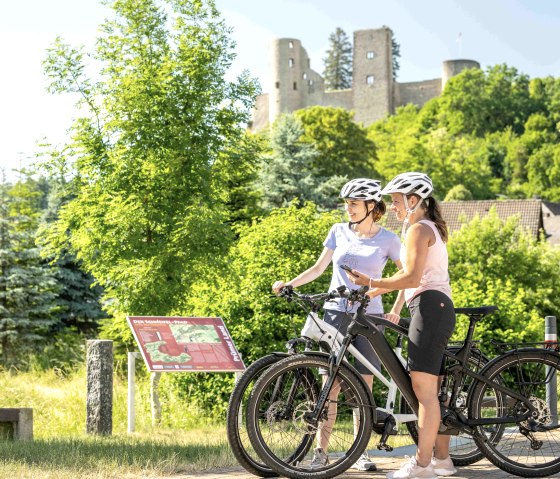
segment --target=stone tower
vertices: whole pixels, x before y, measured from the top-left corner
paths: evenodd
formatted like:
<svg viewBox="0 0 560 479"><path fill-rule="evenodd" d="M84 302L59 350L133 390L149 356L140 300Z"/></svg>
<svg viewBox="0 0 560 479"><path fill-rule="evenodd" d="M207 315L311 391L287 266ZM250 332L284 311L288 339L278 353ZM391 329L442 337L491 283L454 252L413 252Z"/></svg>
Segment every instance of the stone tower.
<svg viewBox="0 0 560 479"><path fill-rule="evenodd" d="M353 103L356 121L367 125L394 112L393 95L394 85L392 67L392 32L387 26L377 29L358 30L354 32L353 65Z"/></svg>
<svg viewBox="0 0 560 479"><path fill-rule="evenodd" d="M480 64L474 60L460 59L455 60L448 60L443 62L442 71L441 87L441 91L443 91L446 83L452 77L459 74L464 70L470 68L475 68L480 69Z"/></svg>
<svg viewBox="0 0 560 479"><path fill-rule="evenodd" d="M299 40L286 38L282 38L273 41L270 46L271 80L269 87L269 123L272 124L277 117L283 113L291 112L304 107L302 96L303 88L303 74L309 67L309 59Z"/></svg>

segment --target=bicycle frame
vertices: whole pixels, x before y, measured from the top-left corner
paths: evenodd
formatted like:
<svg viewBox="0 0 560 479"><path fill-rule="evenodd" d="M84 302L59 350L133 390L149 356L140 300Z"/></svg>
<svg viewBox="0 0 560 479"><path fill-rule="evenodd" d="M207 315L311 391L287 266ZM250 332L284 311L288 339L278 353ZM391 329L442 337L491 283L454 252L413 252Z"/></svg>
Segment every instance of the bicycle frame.
<svg viewBox="0 0 560 479"><path fill-rule="evenodd" d="M397 384L393 379L389 380L374 366L350 343L347 347L347 351L351 354L362 364L384 385L388 388L388 392L386 400L385 407L377 407L377 410L384 412L393 416L396 422L396 426L402 423L409 422L418 420L416 414L409 414L395 413L394 408L397 392L399 388ZM339 353L345 336L338 331L335 327L320 319L317 313L312 311L308 316L305 324L301 332L301 336L317 342L324 342L329 344L333 352ZM406 361L402 354L402 348L399 341L394 351L385 340L386 343L400 363L403 369L406 367ZM397 326L393 328L400 334L405 334L405 330ZM380 331L381 336L385 339L382 333Z"/></svg>

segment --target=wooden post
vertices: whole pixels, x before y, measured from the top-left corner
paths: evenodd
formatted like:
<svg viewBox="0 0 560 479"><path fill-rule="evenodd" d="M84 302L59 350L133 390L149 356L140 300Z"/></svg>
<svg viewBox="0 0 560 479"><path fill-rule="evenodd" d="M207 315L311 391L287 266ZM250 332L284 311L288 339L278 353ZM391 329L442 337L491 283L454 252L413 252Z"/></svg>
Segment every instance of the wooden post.
<svg viewBox="0 0 560 479"><path fill-rule="evenodd" d="M158 387L160 379L161 373L157 372L152 372L150 378L151 379L150 384L150 396L152 419L152 426L158 426L161 422L161 405L159 399Z"/></svg>
<svg viewBox="0 0 560 479"><path fill-rule="evenodd" d="M106 435L112 435L112 402L113 380L113 356L112 341L108 340L87 340L87 387L86 410L86 431L89 434Z"/></svg>

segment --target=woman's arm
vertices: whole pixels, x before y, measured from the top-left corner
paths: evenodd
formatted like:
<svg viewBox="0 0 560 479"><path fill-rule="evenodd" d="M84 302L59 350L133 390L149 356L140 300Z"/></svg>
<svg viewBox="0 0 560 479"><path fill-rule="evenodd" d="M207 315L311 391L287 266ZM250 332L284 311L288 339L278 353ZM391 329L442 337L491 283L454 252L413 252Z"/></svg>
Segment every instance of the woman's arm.
<svg viewBox="0 0 560 479"><path fill-rule="evenodd" d="M288 286L297 287L313 281L323 273L331 262L334 251L325 247L314 265L291 280L285 283L281 281L276 281L273 285L273 292L278 293L282 287Z"/></svg>
<svg viewBox="0 0 560 479"><path fill-rule="evenodd" d="M408 231L405 241L406 251L406 258L405 263L407 267L400 270L391 277L378 279L374 279L358 271L354 270L349 275L350 279L356 284L361 285L368 285L371 289L378 288L384 290L383 293L391 291L417 287L420 283L425 265L429 244L434 235L431 229L427 226L418 223L411 226Z"/></svg>

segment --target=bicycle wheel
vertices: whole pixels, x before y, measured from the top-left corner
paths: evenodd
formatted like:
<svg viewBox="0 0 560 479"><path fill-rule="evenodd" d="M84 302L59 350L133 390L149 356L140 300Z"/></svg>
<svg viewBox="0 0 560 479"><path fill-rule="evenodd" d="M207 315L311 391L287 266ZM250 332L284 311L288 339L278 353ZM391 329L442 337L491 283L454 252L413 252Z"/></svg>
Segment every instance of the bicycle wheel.
<svg viewBox="0 0 560 479"><path fill-rule="evenodd" d="M354 464L367 445L372 431L372 403L371 396L364 387L360 376L344 364L338 371L333 388L340 392L335 397L331 394L316 424L311 423L306 416L314 410L323 378L319 372L319 368L329 370L328 356L313 354L299 354L282 360L265 371L255 385L248 404L247 423L249 438L254 448L265 464L281 475L292 478L312 478L323 479L336 476ZM317 433L324 436L329 435L328 448L330 463L320 468L311 468L311 452L302 450L303 439L307 438L311 447Z"/></svg>
<svg viewBox="0 0 560 479"><path fill-rule="evenodd" d="M258 457L251 444L247 434L246 423L246 409L249 396L255 383L262 373L269 367L287 356L286 355L270 354L252 363L245 371L236 384L230 396L227 413L226 424L227 438L233 453L238 462L249 472L254 475L261 477L276 477L278 474L273 471L261 461Z"/></svg>
<svg viewBox="0 0 560 479"><path fill-rule="evenodd" d="M491 417L512 418L510 422L501 425L503 433L499 440L489 439L484 427L477 426L478 435L474 437L478 447L491 462L501 469L509 473L525 477L540 477L547 476L560 472L560 429L554 429L554 422L558 418L553 418L546 397L546 389L560 369L560 355L555 352L537 349L512 351L495 359L485 374L486 379L505 386L529 399L535 409L532 419L514 422L516 418L528 410L523 402L496 390L492 384L486 384L477 380L468 399L469 409L469 417L474 419ZM487 397L505 398L494 406L488 404Z"/></svg>
<svg viewBox="0 0 560 479"><path fill-rule="evenodd" d="M471 436L465 433L460 432L458 435L450 435L449 454L455 466L464 466L472 464L484 458L484 454L480 450ZM466 376L460 389L460 393L457 399L456 407L466 415L467 411L467 397L468 389L472 383L472 378ZM472 350L467 362L470 370L478 371L490 361L477 350ZM417 421L405 423L409 433L416 444L418 443L418 426ZM409 414L411 410L405 400L401 396L401 412ZM448 350L455 353L459 351L459 347L450 347ZM448 366L452 364L448 357Z"/></svg>

